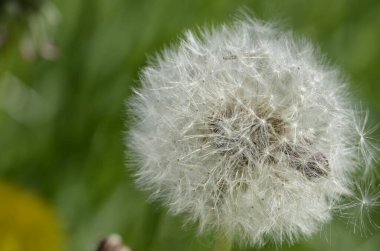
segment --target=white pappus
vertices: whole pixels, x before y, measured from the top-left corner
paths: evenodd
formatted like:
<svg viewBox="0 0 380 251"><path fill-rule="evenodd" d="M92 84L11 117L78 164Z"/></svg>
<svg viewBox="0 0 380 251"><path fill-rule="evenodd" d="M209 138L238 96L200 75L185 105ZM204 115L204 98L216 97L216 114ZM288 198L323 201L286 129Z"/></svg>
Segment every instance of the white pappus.
<svg viewBox="0 0 380 251"><path fill-rule="evenodd" d="M244 17L229 26L225 25L211 30L202 30L200 37L188 31L177 47L164 50L160 56L143 69L140 78L141 86L128 102L128 109L134 116L135 122L129 129L126 141L137 162L137 183L143 189L151 192L152 198L161 200L174 214L185 213L190 221L198 222L200 231L209 230L221 231L229 238L243 244L260 246L269 240L277 244L287 241L291 243L301 236L308 236L319 230L321 225L330 221L333 209L339 206L341 197L351 194L352 174L366 163L371 163L376 155L375 144L364 142L369 138L362 135L365 121L357 116L345 83L339 70L326 64L315 48L307 40L299 39L271 24Z"/></svg>

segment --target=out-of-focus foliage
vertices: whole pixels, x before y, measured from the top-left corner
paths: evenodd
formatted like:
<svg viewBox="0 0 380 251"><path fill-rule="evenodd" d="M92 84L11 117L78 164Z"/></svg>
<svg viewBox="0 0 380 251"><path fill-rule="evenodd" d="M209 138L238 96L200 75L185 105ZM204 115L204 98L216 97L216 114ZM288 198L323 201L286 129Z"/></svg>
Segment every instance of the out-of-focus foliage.
<svg viewBox="0 0 380 251"><path fill-rule="evenodd" d="M0 82L0 178L14 184L19 184L41 195L52 204L62 220L67 237L68 250L92 250L101 238L112 232L120 233L127 244L137 251L183 250L204 251L212 249L211 236L197 237L194 226L184 226L181 216L172 217L158 204L146 203L147 195L137 190L134 185L132 171L125 167L125 161L123 140L129 116L125 114L124 102L137 82L139 69L145 64L148 56L175 42L184 29L230 21L239 8L244 6L264 20L279 20L298 34L308 37L325 53L348 74L354 94L370 107L371 116L375 123L380 120L380 2L376 0L309 0L255 0L186 0L182 1L170 0L55 0L42 2L38 10L19 19L10 19L0 10ZM345 219L338 219L311 239L303 241L292 247L284 246L283 250L377 250L380 245L380 231L373 228L366 238L354 232ZM372 221L380 223L380 217L374 212ZM276 250L276 247L268 246L262 250ZM2 197L2 203L7 203L7 198ZM23 46L26 37L29 42Z"/></svg>
<svg viewBox="0 0 380 251"><path fill-rule="evenodd" d="M37 11L40 4L41 0L4 0L0 2L0 12L3 18L5 17L7 18L11 18L15 16L24 17L31 12L36 11Z"/></svg>

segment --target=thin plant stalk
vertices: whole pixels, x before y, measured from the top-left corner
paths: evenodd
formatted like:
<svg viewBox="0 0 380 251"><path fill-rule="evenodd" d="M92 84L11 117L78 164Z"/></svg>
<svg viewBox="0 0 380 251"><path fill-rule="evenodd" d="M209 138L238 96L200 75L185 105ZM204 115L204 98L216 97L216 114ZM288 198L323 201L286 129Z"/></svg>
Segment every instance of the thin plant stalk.
<svg viewBox="0 0 380 251"><path fill-rule="evenodd" d="M232 244L231 240L226 237L225 234L219 234L216 239L215 242L214 247L214 251L228 251L232 250Z"/></svg>

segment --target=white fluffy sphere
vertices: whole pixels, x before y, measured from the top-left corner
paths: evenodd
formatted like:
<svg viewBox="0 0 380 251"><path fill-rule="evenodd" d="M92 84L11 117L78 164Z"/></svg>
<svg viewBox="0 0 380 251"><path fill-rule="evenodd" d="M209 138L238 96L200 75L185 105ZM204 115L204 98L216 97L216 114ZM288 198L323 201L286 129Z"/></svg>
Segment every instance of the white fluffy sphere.
<svg viewBox="0 0 380 251"><path fill-rule="evenodd" d="M294 38L290 32L284 32L267 23L247 19L209 31L204 30L200 38L188 31L177 48L167 49L153 62L143 69L140 79L142 85L128 103L131 112L135 117L135 123L130 129L126 140L129 147L135 154L138 164L136 175L139 186L151 192L153 198L162 200L174 214L185 213L189 220L199 222L200 230L210 229L223 232L230 238L237 238L241 244L260 245L269 240L280 243L286 240L290 242L301 236L308 236L320 229L320 225L330 220L332 212L343 195L350 193L350 175L362 162L361 151L370 160L371 152L365 149L366 143L360 144L360 135L364 143L363 127L353 109L347 93L347 86L342 79L338 70L326 65L309 42Z"/></svg>

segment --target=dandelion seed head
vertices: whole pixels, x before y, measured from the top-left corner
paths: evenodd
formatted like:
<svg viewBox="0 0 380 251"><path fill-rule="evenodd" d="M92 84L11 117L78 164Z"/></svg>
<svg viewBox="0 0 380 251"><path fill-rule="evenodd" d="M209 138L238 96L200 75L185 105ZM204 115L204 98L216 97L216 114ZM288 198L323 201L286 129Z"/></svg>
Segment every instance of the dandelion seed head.
<svg viewBox="0 0 380 251"><path fill-rule="evenodd" d="M348 219L348 223L354 233L358 233L363 236L366 236L372 233L372 231L376 229L380 229L379 225L373 218L374 215L378 210L380 206L380 191L379 186L375 186L372 180L361 180L360 182L356 182L353 188L352 194L347 197L340 206L342 216Z"/></svg>
<svg viewBox="0 0 380 251"><path fill-rule="evenodd" d="M362 164L376 156L376 146L368 142L362 120L353 107L347 91L347 85L338 70L326 64L324 60L308 41L294 37L290 32L285 32L268 23L246 18L231 25L202 31L200 37L188 30L178 47L167 49L143 69L140 78L141 86L128 103L130 112L136 117L136 124L130 128L126 141L129 147L135 154L138 164L136 172L137 182L140 187L151 192L152 198L162 200L174 214L186 214L189 221L199 222L200 232L209 230L222 231L231 239L236 239L239 243L260 246L269 240L275 243L292 242L303 236L308 236L319 230L321 225L329 221L333 210L342 196L350 194L351 175Z"/></svg>

